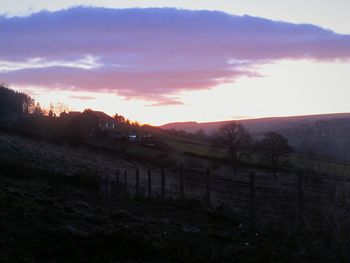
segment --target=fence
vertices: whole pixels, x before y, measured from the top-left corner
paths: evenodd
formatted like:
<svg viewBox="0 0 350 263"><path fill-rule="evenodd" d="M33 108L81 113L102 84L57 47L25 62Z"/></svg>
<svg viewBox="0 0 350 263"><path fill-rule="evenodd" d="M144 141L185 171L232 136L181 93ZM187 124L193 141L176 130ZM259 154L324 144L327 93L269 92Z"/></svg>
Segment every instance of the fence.
<svg viewBox="0 0 350 263"><path fill-rule="evenodd" d="M162 169L152 169L142 170L137 169L120 171L113 177L101 177L99 182L100 188L108 197L126 193L135 197L196 199L201 201L209 207L221 207L239 219L254 227L269 226L277 226L278 228L295 227L301 224L323 224L324 219L328 219L346 208L350 178L312 174L311 172L285 173L274 176L270 174L252 171L235 175L227 171L219 172L210 170L187 168L182 167L181 169L168 170Z"/></svg>

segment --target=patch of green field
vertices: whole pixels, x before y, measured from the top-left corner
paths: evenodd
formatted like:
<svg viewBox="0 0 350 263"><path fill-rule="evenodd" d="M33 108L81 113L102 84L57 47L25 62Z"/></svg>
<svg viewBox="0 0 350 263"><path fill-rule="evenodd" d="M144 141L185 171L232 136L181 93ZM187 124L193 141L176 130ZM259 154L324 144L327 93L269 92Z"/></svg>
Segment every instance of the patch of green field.
<svg viewBox="0 0 350 263"><path fill-rule="evenodd" d="M330 160L313 159L295 154L291 154L283 160L289 162L297 169L310 170L314 171L318 173L331 175L338 176L344 176L350 173L350 166L349 164L337 162ZM188 138L184 138L174 135L163 136L162 134L159 134L163 142L164 142L179 152L186 153L190 153L199 156L203 157L218 158L225 158L226 154L224 150L219 150L214 148L206 142L196 141L192 141ZM261 158L261 155L257 154L252 154L247 163L258 164Z"/></svg>

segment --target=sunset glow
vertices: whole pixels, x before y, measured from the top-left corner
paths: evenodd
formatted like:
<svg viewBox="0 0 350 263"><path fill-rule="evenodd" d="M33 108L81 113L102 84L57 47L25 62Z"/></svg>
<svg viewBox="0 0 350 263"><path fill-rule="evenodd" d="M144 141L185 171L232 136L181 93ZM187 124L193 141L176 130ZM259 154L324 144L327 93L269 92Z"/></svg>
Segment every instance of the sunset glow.
<svg viewBox="0 0 350 263"><path fill-rule="evenodd" d="M179 121L196 121L201 122L232 119L344 112L350 112L350 104L346 101L349 95L350 71L350 34L341 26L343 11L327 25L328 18L321 22L317 13L301 21L315 24L296 24L301 18L277 22L274 10L267 14L265 9L254 8L243 13L244 5L237 5L237 13L233 4L220 5L216 8L203 1L203 7L168 3L167 7L184 8L147 8L157 6L155 1L148 6L126 5L114 6L108 0L102 7L77 7L61 10L77 3L67 3L61 6L45 6L51 11L43 11L33 4L32 14L15 8L6 2L0 5L7 15L0 17L2 32L0 39L0 80L8 83L12 88L26 92L46 108L52 102L63 102L76 111L91 108L103 111L111 115L117 113L142 122L156 125ZM92 1L88 5L97 6ZM227 13L221 12L226 7Z"/></svg>

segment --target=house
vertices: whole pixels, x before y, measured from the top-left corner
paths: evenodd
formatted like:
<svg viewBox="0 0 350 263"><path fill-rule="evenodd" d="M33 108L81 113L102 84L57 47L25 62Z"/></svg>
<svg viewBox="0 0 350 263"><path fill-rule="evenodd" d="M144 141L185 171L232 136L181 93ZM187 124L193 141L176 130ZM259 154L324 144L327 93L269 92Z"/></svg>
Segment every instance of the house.
<svg viewBox="0 0 350 263"><path fill-rule="evenodd" d="M97 111L87 110L83 112L84 117L86 117L90 119L95 120L98 128L103 131L108 130L113 130L117 127L117 123L115 119L105 113L101 111Z"/></svg>
<svg viewBox="0 0 350 263"><path fill-rule="evenodd" d="M60 116L63 123L66 123L66 126L71 128L73 132L77 132L82 135L86 135L90 137L93 137L101 131L108 135L111 139L113 137L117 127L117 122L110 116L100 111L86 110L83 112L76 112L62 113Z"/></svg>
<svg viewBox="0 0 350 263"><path fill-rule="evenodd" d="M71 111L67 113L65 112L60 113L60 118L71 119L75 118L80 117L82 113L78 111Z"/></svg>

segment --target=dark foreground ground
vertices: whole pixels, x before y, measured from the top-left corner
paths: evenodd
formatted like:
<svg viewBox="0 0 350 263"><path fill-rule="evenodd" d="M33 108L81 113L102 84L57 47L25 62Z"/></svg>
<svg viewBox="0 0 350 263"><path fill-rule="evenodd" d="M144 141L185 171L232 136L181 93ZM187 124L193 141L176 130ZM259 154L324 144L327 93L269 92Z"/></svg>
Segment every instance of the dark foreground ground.
<svg viewBox="0 0 350 263"><path fill-rule="evenodd" d="M159 262L347 262L342 260L342 251L338 254L326 246L333 246L307 233L290 233L280 234L267 232L263 233L250 232L243 224L227 217L221 211L205 209L195 202L163 201L119 197L118 199L108 199L93 190L77 186L70 186L62 182L53 183L48 180L38 180L32 177L15 175L7 172L1 172L0 183L0 262L142 262L146 261ZM326 254L331 250L336 254Z"/></svg>
<svg viewBox="0 0 350 263"><path fill-rule="evenodd" d="M53 184L48 181L16 176L2 173L0 180L0 204L1 208L0 217L0 254L1 262L116 262L125 260L138 261L210 261L229 260L233 257L252 260L253 253L267 258L263 248L256 245L257 238L250 238L241 226L217 212L211 212L204 209L194 202L174 202L148 201L144 199L137 200L125 197L116 199L107 199L94 191L62 184Z"/></svg>
<svg viewBox="0 0 350 263"><path fill-rule="evenodd" d="M263 231L251 231L243 222L239 222L218 209L209 210L194 201L135 199L123 194L117 197L107 198L94 187L93 178L82 174L66 176L64 169L58 169L59 157L55 154L55 172L50 165L45 166L44 159L37 161L42 161L39 166L25 157L18 158L24 151L20 149L11 150L19 138L4 137L0 149L0 262L109 262L349 262L349 236L333 235L332 228L325 229L321 234L303 229L281 233L267 229ZM24 146L29 143L22 141ZM47 158L47 153L42 156Z"/></svg>

